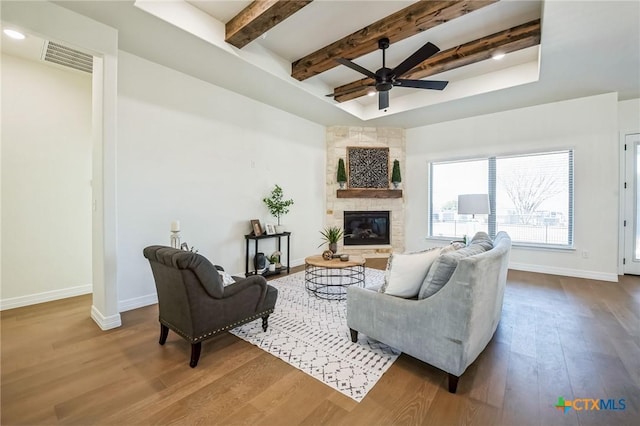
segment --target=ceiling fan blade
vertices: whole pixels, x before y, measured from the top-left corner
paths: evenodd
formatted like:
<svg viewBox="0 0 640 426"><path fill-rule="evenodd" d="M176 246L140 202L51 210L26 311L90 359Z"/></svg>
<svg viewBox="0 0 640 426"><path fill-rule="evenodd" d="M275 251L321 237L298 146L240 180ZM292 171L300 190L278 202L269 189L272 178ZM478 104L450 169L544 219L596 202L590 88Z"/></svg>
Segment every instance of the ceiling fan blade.
<svg viewBox="0 0 640 426"><path fill-rule="evenodd" d="M441 50L438 47L428 41L427 43L415 52L401 63L392 71L396 78L401 76L427 59L435 54Z"/></svg>
<svg viewBox="0 0 640 426"><path fill-rule="evenodd" d="M394 81L394 86L412 88L416 88L438 90L442 90L448 85L448 81L424 80L398 79Z"/></svg>
<svg viewBox="0 0 640 426"><path fill-rule="evenodd" d="M367 76L374 79L375 81L376 76L374 73L359 65L347 59L343 58L337 58L336 61L341 64L346 66Z"/></svg>
<svg viewBox="0 0 640 426"><path fill-rule="evenodd" d="M365 87L373 87L376 85L374 84L369 84L365 86L359 86L355 87L345 90L334 92L326 95L324 96L331 97L335 97L344 95L361 90Z"/></svg>
<svg viewBox="0 0 640 426"><path fill-rule="evenodd" d="M385 109L389 107L389 91L380 91L379 94L379 110Z"/></svg>

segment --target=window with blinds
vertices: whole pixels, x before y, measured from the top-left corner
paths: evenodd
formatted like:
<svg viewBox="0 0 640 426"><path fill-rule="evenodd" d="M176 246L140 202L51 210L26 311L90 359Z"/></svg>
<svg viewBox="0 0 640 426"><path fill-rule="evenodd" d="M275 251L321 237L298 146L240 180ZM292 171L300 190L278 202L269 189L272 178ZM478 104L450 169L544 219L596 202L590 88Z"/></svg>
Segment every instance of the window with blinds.
<svg viewBox="0 0 640 426"><path fill-rule="evenodd" d="M573 150L552 152L430 163L429 201L429 236L455 239L473 235L479 231L484 231L493 237L499 231L507 232L514 243L539 246L573 247ZM457 201L460 194L489 194L490 214L468 215L457 214Z"/></svg>

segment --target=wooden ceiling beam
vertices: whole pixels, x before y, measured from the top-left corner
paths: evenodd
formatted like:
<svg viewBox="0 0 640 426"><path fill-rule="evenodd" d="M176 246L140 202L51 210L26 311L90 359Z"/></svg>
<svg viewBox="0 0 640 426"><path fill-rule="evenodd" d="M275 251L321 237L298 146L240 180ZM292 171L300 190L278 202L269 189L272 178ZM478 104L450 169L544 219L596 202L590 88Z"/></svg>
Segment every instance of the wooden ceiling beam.
<svg viewBox="0 0 640 426"><path fill-rule="evenodd" d="M389 38L391 43L397 42L486 6L494 3L499 0L469 0L441 1L421 0L391 15L365 27L310 54L292 63L292 77L301 81L340 65L334 59L339 58L345 58L351 60L372 52L378 49L378 40L384 37Z"/></svg>
<svg viewBox="0 0 640 426"><path fill-rule="evenodd" d="M540 44L541 32L540 18L521 25L472 41L438 53L403 75L403 79L420 79L443 72L482 61L491 58L494 53L509 53ZM366 95L375 81L370 78L365 78L335 88L333 93L346 93L335 97L333 98L340 103Z"/></svg>
<svg viewBox="0 0 640 426"><path fill-rule="evenodd" d="M269 30L313 1L311 0L255 0L227 23L225 27L225 41L238 48L243 47Z"/></svg>

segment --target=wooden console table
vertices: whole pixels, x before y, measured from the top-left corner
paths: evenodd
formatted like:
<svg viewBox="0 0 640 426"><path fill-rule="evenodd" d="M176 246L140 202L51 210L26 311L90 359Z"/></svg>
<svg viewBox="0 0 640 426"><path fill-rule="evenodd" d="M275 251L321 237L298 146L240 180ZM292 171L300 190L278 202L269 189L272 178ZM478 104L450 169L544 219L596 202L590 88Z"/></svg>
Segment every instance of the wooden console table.
<svg viewBox="0 0 640 426"><path fill-rule="evenodd" d="M257 274L257 271L249 272L249 251L250 241L254 241L255 247L255 253L258 253L258 241L266 239L277 238L277 251L282 252L281 242L283 237L286 237L287 247L287 263L275 271L265 271L262 275L266 276L279 274L286 270L287 274L290 272L290 238L291 232L284 232L270 235L265 234L258 236L251 234L245 235L246 246L245 269L245 276L253 275Z"/></svg>

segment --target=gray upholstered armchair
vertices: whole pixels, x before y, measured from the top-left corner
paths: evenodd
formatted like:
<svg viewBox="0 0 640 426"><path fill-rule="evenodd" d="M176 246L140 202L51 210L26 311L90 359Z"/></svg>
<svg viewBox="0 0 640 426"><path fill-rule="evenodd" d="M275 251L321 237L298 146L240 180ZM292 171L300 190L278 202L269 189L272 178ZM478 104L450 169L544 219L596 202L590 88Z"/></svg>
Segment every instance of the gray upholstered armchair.
<svg viewBox="0 0 640 426"><path fill-rule="evenodd" d="M159 342L162 346L166 342L169 328L191 343L191 352L190 367L195 367L199 360L202 342L220 333L261 317L263 330L267 330L269 315L273 312L277 297L277 289L268 285L264 277L258 275L243 279L236 279L236 283L225 286L217 268L201 255L164 246L155 245L144 248L143 254L149 260L157 288L159 311L159 320L161 327Z"/></svg>

